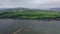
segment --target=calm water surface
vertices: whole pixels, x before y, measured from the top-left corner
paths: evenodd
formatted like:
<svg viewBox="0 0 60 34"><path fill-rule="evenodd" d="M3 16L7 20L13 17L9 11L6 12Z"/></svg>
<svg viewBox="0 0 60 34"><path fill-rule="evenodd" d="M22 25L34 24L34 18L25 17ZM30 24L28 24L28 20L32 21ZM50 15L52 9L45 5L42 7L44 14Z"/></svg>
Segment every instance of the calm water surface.
<svg viewBox="0 0 60 34"><path fill-rule="evenodd" d="M60 21L56 21L54 20L50 21L46 21L40 20L42 21L36 20L27 20L23 19L25 20L21 19L23 20L19 19L0 19L0 34L10 34L15 33L13 32L20 30L18 29L23 28L23 30L15 34L60 34Z"/></svg>

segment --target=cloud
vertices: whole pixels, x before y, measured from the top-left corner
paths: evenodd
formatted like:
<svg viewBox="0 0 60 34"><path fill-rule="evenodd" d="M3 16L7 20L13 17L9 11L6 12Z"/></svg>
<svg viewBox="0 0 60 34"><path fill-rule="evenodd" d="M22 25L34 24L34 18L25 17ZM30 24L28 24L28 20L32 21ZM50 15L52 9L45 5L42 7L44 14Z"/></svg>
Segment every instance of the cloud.
<svg viewBox="0 0 60 34"><path fill-rule="evenodd" d="M32 8L47 8L56 7L60 7L60 0L0 0L0 8L10 8L19 7Z"/></svg>

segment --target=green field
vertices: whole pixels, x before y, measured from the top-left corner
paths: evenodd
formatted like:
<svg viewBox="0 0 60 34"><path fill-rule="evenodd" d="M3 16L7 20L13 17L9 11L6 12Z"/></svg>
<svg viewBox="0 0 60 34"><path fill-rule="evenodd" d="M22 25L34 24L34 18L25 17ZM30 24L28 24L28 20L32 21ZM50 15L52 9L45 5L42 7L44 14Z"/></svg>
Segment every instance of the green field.
<svg viewBox="0 0 60 34"><path fill-rule="evenodd" d="M60 17L60 12L54 12L50 11L52 12L46 11L26 11L24 12L6 12L0 13L0 18L9 18L18 19L16 18L25 19L59 19Z"/></svg>

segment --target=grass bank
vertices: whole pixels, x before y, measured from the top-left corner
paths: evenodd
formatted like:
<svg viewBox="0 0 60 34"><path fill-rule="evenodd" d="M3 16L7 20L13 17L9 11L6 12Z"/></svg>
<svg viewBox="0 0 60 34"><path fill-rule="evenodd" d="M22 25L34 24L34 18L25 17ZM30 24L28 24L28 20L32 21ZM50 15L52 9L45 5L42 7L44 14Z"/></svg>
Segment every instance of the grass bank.
<svg viewBox="0 0 60 34"><path fill-rule="evenodd" d="M18 19L16 18L23 19L60 19L60 12L54 12L42 11L34 11L36 12L32 11L34 12L28 11L24 12L6 12L0 13L0 18L7 18Z"/></svg>

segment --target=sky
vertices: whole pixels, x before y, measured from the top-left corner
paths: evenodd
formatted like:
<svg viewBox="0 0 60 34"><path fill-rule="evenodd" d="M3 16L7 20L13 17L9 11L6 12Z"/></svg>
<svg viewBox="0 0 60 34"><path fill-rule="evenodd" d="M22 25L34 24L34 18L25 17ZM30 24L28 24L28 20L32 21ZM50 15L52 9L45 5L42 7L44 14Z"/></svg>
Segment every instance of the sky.
<svg viewBox="0 0 60 34"><path fill-rule="evenodd" d="M60 6L60 0L0 0L0 8L12 8L19 7L32 8L57 8L55 7L59 8Z"/></svg>

